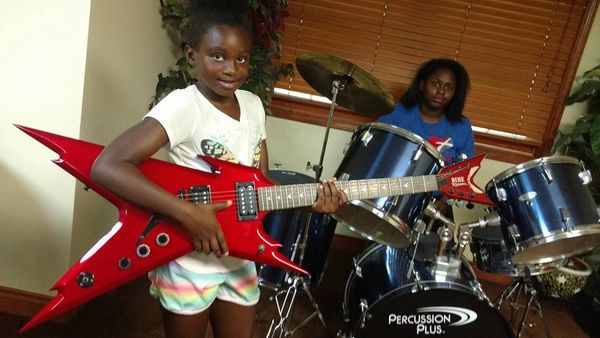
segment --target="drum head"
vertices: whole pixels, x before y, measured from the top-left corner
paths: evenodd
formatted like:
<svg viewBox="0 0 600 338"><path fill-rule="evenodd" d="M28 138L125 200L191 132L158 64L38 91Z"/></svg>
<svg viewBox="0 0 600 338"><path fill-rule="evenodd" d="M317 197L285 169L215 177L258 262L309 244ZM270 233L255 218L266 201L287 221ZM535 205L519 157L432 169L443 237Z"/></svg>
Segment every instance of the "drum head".
<svg viewBox="0 0 600 338"><path fill-rule="evenodd" d="M400 289L386 295L367 309L366 316L355 325L353 332L353 337L409 337L435 335L444 335L444 337L477 337L481 336L505 338L514 336L510 326L499 312L484 301L473 295L448 289L432 289L427 291L407 292L407 290Z"/></svg>

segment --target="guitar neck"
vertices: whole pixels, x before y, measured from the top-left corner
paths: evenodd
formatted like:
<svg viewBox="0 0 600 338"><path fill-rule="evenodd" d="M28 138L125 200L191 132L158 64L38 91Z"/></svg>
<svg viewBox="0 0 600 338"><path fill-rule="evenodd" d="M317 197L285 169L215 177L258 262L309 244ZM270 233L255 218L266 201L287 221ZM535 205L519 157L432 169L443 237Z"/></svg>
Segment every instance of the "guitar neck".
<svg viewBox="0 0 600 338"><path fill-rule="evenodd" d="M357 200L429 192L438 190L438 181L435 175L394 178L389 178L369 179L346 181L337 181L335 184L337 188L344 191L349 200ZM320 183L308 183L306 184L282 185L257 189L259 208L262 211L268 211L301 207L314 205Z"/></svg>

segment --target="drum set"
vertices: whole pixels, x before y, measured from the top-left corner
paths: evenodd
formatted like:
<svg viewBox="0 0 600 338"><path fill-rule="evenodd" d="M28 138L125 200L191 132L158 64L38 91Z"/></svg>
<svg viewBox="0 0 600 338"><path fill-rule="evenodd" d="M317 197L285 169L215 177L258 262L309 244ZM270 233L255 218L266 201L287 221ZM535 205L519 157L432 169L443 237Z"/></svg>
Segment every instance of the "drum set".
<svg viewBox="0 0 600 338"><path fill-rule="evenodd" d="M275 290L278 317L271 322L267 337L291 336L311 318L318 317L323 325L327 325L311 292L320 283L336 225L340 223L371 241L371 245L353 261L353 268L345 284L342 307L346 328L337 333L343 337L383 337L437 335L457 337L476 336L504 337L519 336L528 325L528 314L533 305L543 322L543 312L530 277L549 272L565 264L568 258L591 250L600 245L600 214L587 186L593 178L581 162L571 157L551 156L537 159L512 167L491 179L485 187L485 194L492 202L485 215L472 222L457 224L436 209L434 193L421 193L351 201L332 216L312 213L305 209L294 209L270 213L263 223L266 232L283 244L282 253L311 273L308 277L263 265L258 268L259 285ZM356 129L335 175L340 180L347 180L435 175L445 166L438 150L419 136L401 128L381 123L369 123ZM385 88L367 72L345 60L324 53L307 53L298 57L295 64L303 78L320 93L332 101L319 165L312 166L316 177L280 170L271 171L271 176L283 184L319 182L326 143L336 104L369 116L379 116L392 111L395 101ZM511 276L515 280L493 301L486 295L464 253L468 247L472 253L474 265L484 272ZM298 294L306 294L315 311L295 328L290 328L292 310ZM519 296L522 292L529 297L519 318L513 313L508 321L500 312L502 304L510 303L512 311L519 306ZM544 322L547 337L551 333Z"/></svg>

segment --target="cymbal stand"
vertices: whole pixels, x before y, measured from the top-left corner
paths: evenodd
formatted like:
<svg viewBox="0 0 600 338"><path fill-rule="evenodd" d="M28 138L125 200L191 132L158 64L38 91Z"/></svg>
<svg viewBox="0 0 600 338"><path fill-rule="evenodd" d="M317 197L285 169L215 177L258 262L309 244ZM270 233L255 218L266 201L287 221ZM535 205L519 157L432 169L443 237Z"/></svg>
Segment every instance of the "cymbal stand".
<svg viewBox="0 0 600 338"><path fill-rule="evenodd" d="M550 332L545 320L540 302L537 293L537 291L533 285L529 268L525 266L523 276L516 277L514 281L502 292L494 302L494 304L499 311L504 301L510 300L511 314L510 312L511 323L514 329L517 323L517 319L520 309L525 308L518 325L517 337L521 337L522 334L525 327L535 327L535 323L528 323L527 320L532 305L540 318L547 338L551 336ZM521 294L526 295L526 305L521 305L519 302Z"/></svg>
<svg viewBox="0 0 600 338"><path fill-rule="evenodd" d="M311 277L301 276L295 273L290 273L287 282L289 285L287 289L276 292L274 297L279 318L272 321L266 337L285 337L293 335L295 332L316 316L329 333L329 328L326 323L317 303L310 290L306 279ZM345 75L337 79L332 82L332 96L327 125L321 151L319 163L311 166L309 161L306 168L315 170L315 182L319 182L321 177L325 152L334 113L336 101L339 90L343 90L352 79L349 75ZM298 290L303 291L311 303L314 311L292 330L288 329L292 316ZM302 242L298 245L299 253L299 265L302 263L311 223L312 213L309 213L305 227Z"/></svg>

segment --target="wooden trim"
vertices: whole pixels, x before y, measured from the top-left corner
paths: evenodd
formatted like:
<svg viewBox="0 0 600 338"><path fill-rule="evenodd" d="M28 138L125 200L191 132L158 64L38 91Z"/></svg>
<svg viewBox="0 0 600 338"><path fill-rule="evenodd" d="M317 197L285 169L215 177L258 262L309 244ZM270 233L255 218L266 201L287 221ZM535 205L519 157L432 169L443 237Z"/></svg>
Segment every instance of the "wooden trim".
<svg viewBox="0 0 600 338"><path fill-rule="evenodd" d="M31 317L41 310L53 297L21 290L0 286L0 312L27 317ZM77 309L61 316L56 317L50 321L52 321L65 324L70 321L76 314Z"/></svg>
<svg viewBox="0 0 600 338"><path fill-rule="evenodd" d="M578 67L567 67L563 76L562 84L557 94L556 98L550 118L547 124L546 132L544 136L542 145L535 157L539 157L549 153L560 124L564 110L564 102L570 91L575 78ZM585 46L588 41L589 33L599 6L599 0L590 0L586 9L582 23L577 34L581 37L577 39L569 58L567 64L579 65Z"/></svg>
<svg viewBox="0 0 600 338"><path fill-rule="evenodd" d="M364 251L369 246L370 242L363 238L354 237L336 234L333 239L331 249L338 252L349 253L349 254L358 255ZM513 277L507 275L487 273L479 270L473 262L469 261L478 280L497 284L508 285L513 281Z"/></svg>
<svg viewBox="0 0 600 338"><path fill-rule="evenodd" d="M511 163L522 163L533 159L537 146L526 142L508 140L496 136L485 134L475 133L475 149L477 154L486 153L488 158ZM274 96L270 108L270 116L326 127L330 108L329 105L290 98L278 96ZM336 106L333 117L332 128L350 132L354 132L358 126L376 121L377 117L362 115L352 112L342 107Z"/></svg>

